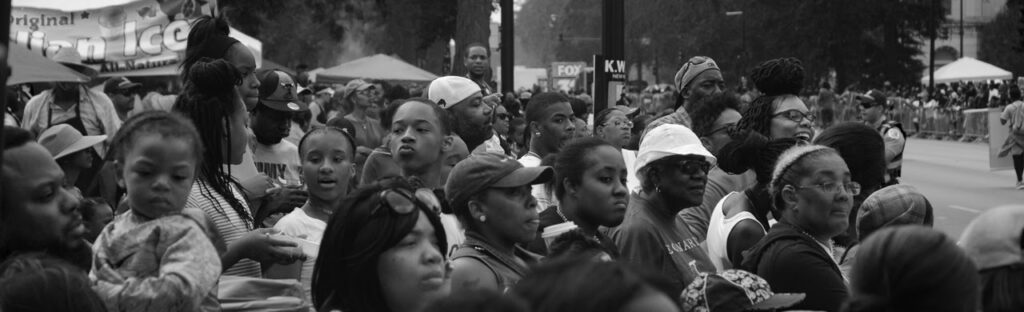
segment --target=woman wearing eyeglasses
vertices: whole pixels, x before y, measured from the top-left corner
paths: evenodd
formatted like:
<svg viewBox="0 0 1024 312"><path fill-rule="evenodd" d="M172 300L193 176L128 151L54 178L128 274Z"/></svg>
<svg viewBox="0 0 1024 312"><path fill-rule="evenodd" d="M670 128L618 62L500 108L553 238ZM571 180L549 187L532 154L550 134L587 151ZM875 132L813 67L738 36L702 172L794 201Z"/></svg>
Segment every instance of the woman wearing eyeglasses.
<svg viewBox="0 0 1024 312"><path fill-rule="evenodd" d="M701 272L713 272L714 268L701 244L701 240L692 233L686 223L676 215L682 210L697 206L702 202L708 170L717 160L704 147L696 135L686 127L674 124L665 124L648 132L641 143L636 163L642 190L631 197L622 224L610 230L609 235L619 248L622 260L659 271L672 282L672 293L679 293Z"/></svg>
<svg viewBox="0 0 1024 312"><path fill-rule="evenodd" d="M455 166L450 173L445 189L446 196L460 222L465 228L465 242L454 250L451 256L453 265L452 284L454 293L462 293L475 290L492 290L503 292L516 284L528 271L529 265L538 261L539 256L521 248L535 239L539 221L537 202L531 194L531 185L544 183L552 179L553 173L551 167L541 166L525 168L515 159L496 153L479 153L470 156Z"/></svg>
<svg viewBox="0 0 1024 312"><path fill-rule="evenodd" d="M448 296L450 289L450 267L443 251L447 249L445 234L437 213L431 207L437 200L430 191L413 191L406 181L400 178L382 180L362 188L343 201L328 223L324 233L312 280L313 301L319 311L363 312L368 311L421 311L435 300Z"/></svg>
<svg viewBox="0 0 1024 312"><path fill-rule="evenodd" d="M612 107L604 110L595 115L594 120L594 136L602 139L607 142L620 151L627 167L627 190L631 191L640 184L635 175L636 169L634 165L637 154L637 150L629 150L625 148L630 142L632 138L632 130L634 125L625 109L618 107Z"/></svg>
<svg viewBox="0 0 1024 312"><path fill-rule="evenodd" d="M769 214L772 210L772 203L768 188L777 159L783 152L797 144L797 140L792 138L770 140L755 132L749 131L733 136L733 141L719 149L719 168L730 174L740 174L749 171L755 172L756 184L744 191L731 192L718 201L711 213L707 231L706 242L710 259L719 272L733 268L742 262L742 252L754 245L766 235L766 229L770 228Z"/></svg>
<svg viewBox="0 0 1024 312"><path fill-rule="evenodd" d="M848 216L853 204L853 197L860 192L860 185L851 180L851 174L845 162L834 149L818 145L792 147L781 155L773 171L770 186L771 197L779 219L763 239L751 248L744 257L741 268L761 276L771 284L774 291L788 293L806 293L806 299L791 309L837 311L848 295L846 278L842 274L834 256L832 238L844 232L849 225Z"/></svg>
<svg viewBox="0 0 1024 312"><path fill-rule="evenodd" d="M804 78L804 71L800 61L794 58L781 58L767 61L761 64L752 71L751 78L762 95L756 98L744 113L736 128L743 130L753 130L771 139L794 138L804 142L810 142L814 135L812 127L815 117L809 110L805 103L797 96L801 90Z"/></svg>

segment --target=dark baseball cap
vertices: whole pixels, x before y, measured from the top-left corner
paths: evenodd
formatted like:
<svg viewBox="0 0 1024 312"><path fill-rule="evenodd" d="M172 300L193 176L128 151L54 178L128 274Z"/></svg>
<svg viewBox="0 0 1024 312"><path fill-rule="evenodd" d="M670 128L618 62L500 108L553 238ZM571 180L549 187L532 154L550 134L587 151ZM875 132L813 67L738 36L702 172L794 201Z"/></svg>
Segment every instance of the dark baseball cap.
<svg viewBox="0 0 1024 312"><path fill-rule="evenodd" d="M494 153L476 153L461 161L451 170L445 188L445 192L447 199L454 208L464 204L472 197L489 188L506 188L545 183L551 180L554 175L553 168L546 166L532 167L526 168L515 159L502 154Z"/></svg>
<svg viewBox="0 0 1024 312"><path fill-rule="evenodd" d="M859 101L861 106L868 108L876 106L885 106L887 103L887 99L884 93L877 89L873 89L862 95L858 95L857 98Z"/></svg>
<svg viewBox="0 0 1024 312"><path fill-rule="evenodd" d="M142 86L142 84L133 82L129 80L125 77L115 77L107 80L104 84L103 89L104 93L111 93L120 92L133 89Z"/></svg>
<svg viewBox="0 0 1024 312"><path fill-rule="evenodd" d="M265 106L275 110L287 112L296 112L308 110L308 106L298 101L297 90L299 87L289 74L276 70L269 70L258 73L258 77L260 81L259 95L260 103Z"/></svg>

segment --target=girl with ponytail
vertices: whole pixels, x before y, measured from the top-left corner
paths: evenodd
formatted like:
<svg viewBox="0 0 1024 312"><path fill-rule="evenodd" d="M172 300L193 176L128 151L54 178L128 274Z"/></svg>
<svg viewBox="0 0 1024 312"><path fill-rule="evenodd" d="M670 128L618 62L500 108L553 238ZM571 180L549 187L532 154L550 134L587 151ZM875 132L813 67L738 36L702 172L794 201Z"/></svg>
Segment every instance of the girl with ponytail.
<svg viewBox="0 0 1024 312"><path fill-rule="evenodd" d="M718 271L731 269L742 262L742 253L760 240L770 227L767 216L773 209L768 187L771 181L773 170L778 158L784 151L797 144L798 140L791 138L770 140L759 133L752 131L741 131L733 135L732 141L719 149L719 168L730 174L740 174L749 171L755 172L757 183L746 191L729 193L718 202L711 214L706 240L710 258Z"/></svg>
<svg viewBox="0 0 1024 312"><path fill-rule="evenodd" d="M259 89L260 83L255 74L256 66L255 58L251 50L236 39L229 37L230 29L228 22L222 17L203 16L193 22L188 36L185 57L181 65L181 77L184 84L190 80L189 74L191 67L203 58L222 59L226 61L238 71L240 78L235 85L248 110L252 109L258 103Z"/></svg>
<svg viewBox="0 0 1024 312"><path fill-rule="evenodd" d="M195 124L203 145L203 161L198 170L198 174L189 194L186 208L200 208L214 224L223 241L215 240L215 245L226 244L227 250L220 255L224 274L253 277L261 277L259 261L273 261L289 263L303 257L295 242L270 237L271 229L256 230L252 212L247 205L239 184L225 169L225 165L240 164L247 141L245 128L246 112L235 87L243 79L240 74L228 61L201 58L189 66L183 93L178 97L173 110L185 116Z"/></svg>

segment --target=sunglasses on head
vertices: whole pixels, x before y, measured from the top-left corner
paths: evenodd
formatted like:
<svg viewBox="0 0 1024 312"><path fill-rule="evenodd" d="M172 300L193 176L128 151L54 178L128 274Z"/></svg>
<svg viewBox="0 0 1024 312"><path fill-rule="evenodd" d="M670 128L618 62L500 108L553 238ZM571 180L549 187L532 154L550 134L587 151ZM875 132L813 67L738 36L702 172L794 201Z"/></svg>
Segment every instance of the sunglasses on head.
<svg viewBox="0 0 1024 312"><path fill-rule="evenodd" d="M425 188L420 188L411 193L403 189L389 189L381 191L378 196L382 205L377 206L371 213L372 216L382 212L381 207L388 207L390 211L396 214L401 215L412 213L416 211L417 203L424 206L436 214L440 214L442 210L441 202L432 190Z"/></svg>

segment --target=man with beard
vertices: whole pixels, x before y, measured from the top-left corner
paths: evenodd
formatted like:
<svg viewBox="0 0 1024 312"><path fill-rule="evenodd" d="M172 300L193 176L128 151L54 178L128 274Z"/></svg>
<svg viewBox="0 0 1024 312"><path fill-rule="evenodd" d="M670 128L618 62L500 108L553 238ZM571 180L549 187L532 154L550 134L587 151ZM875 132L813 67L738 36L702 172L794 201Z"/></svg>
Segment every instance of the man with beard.
<svg viewBox="0 0 1024 312"><path fill-rule="evenodd" d="M526 119L527 125L526 134L529 141L529 152L518 160L525 168L541 166L541 160L551 154L556 154L574 135L576 128L573 121L574 117L569 98L557 92L540 93L532 97L531 103L526 110ZM557 204L549 195L542 184L532 186L532 193L538 202L538 209L542 211Z"/></svg>
<svg viewBox="0 0 1024 312"><path fill-rule="evenodd" d="M3 129L6 142L2 154L4 160L0 174L4 192L0 192L0 263L18 254L37 252L42 252L68 261L85 271L91 266L91 250L84 239L86 232L79 210L79 201L64 185L64 174L47 150L33 140L31 133L22 129L8 126Z"/></svg>
<svg viewBox="0 0 1024 312"><path fill-rule="evenodd" d="M500 139L494 135L492 123L492 106L484 103L480 87L468 78L453 76L446 76L435 79L428 88L428 98L447 111L452 125L452 129L466 144L469 150L475 153L483 152L506 153L501 147Z"/></svg>
<svg viewBox="0 0 1024 312"><path fill-rule="evenodd" d="M489 69L489 61L490 53L488 47L480 43L471 43L466 47L464 64L468 72L466 76L480 87L483 96L494 94L497 89L495 81L487 81L486 75Z"/></svg>
<svg viewBox="0 0 1024 312"><path fill-rule="evenodd" d="M725 83L721 71L713 59L703 56L695 56L685 63L676 74L674 79L675 85L678 91L676 101L675 112L666 116L661 117L650 123L644 130L645 134L658 126L665 124L678 124L691 127L690 115L694 112L696 103L702 98L722 93L725 88Z"/></svg>
<svg viewBox="0 0 1024 312"><path fill-rule="evenodd" d="M275 188L267 191L270 199L264 204L264 208L275 208L280 205L290 205L298 208L304 205L307 195L297 188L301 183L300 171L301 163L296 145L283 139L288 136L291 126L291 120L294 114L307 110L307 106L299 104L294 81L287 73L273 70L260 73L260 101L253 110L251 122L252 136L249 141L257 171L267 176L272 182Z"/></svg>

